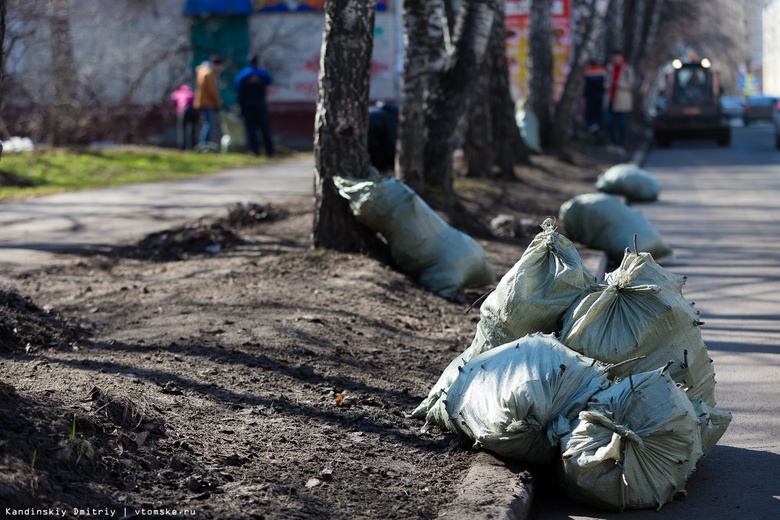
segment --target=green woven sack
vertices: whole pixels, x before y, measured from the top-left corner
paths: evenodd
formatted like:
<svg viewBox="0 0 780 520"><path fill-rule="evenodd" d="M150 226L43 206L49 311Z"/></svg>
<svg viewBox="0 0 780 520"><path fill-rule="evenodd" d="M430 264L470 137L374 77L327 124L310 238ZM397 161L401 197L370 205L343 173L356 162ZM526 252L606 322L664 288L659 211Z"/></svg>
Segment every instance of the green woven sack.
<svg viewBox="0 0 780 520"><path fill-rule="evenodd" d="M595 185L599 191L615 195L622 195L633 201L654 201L658 199L659 185L657 179L644 169L632 163L625 163L612 166L600 174L597 179Z"/></svg>
<svg viewBox="0 0 780 520"><path fill-rule="evenodd" d="M561 438L571 431L571 423L586 406L591 396L608 385L606 367L567 348L552 335L532 334L515 341L480 354L463 367L447 392L445 403L452 430L472 439L475 448L483 448L505 457L533 463L553 462L559 454L557 447Z"/></svg>
<svg viewBox="0 0 780 520"><path fill-rule="evenodd" d="M490 286L496 283L496 276L481 246L469 236L450 226L423 201L411 188L394 179L381 179L377 177L366 180L356 180L334 176L333 180L341 196L349 200L351 210L358 220L370 229L381 234L390 246L391 255L401 271L411 276L427 289L443 297L452 297L461 289Z"/></svg>
<svg viewBox="0 0 780 520"><path fill-rule="evenodd" d="M426 417L428 421L447 428L449 419L439 399L458 374L458 368L482 352L535 332L550 333L559 331L561 327L561 317L571 305L587 292L587 288L595 283L595 279L584 266L574 244L556 231L553 219L546 219L542 225L542 230L529 245L520 259L499 281L495 290L488 295L480 308L481 317L471 345L447 366L427 397L410 415L419 418Z"/></svg>
<svg viewBox="0 0 780 520"><path fill-rule="evenodd" d="M576 196L560 206L559 216L568 237L591 248L604 251L612 261L619 262L623 256L625 249L633 245L635 234L638 250L650 253L658 260L672 255L673 251L662 239L658 232L641 212L623 203L616 197L605 193L589 193Z"/></svg>
<svg viewBox="0 0 780 520"><path fill-rule="evenodd" d="M699 425L694 407L685 394L663 370L658 370L634 375L628 379L618 380L608 388L597 393L575 423L572 433L562 439L562 459L564 480L568 494L574 499L605 508L617 510L661 507L681 492L702 455Z"/></svg>
<svg viewBox="0 0 780 520"><path fill-rule="evenodd" d="M656 263L650 254L627 252L621 265L590 293L570 308L564 316L561 339L569 348L605 363L620 363L630 359L642 357L617 369L612 376L625 378L629 371L641 372L651 370L673 361L669 371L672 378L686 388L690 399L701 398L710 406L714 406L715 373L700 331L699 313L682 295L683 278L668 272Z"/></svg>

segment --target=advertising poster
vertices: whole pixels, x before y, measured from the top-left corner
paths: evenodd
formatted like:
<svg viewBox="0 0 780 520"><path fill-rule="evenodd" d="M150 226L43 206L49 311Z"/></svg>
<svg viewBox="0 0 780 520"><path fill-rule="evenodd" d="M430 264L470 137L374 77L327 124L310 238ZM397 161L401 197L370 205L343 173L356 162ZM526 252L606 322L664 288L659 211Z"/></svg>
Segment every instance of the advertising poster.
<svg viewBox="0 0 780 520"><path fill-rule="evenodd" d="M528 96L528 40L530 24L530 0L505 0L507 37L506 44L512 94L514 99L522 99ZM555 102L560 98L570 69L571 41L571 19L570 0L554 0L552 10L554 77L554 96Z"/></svg>

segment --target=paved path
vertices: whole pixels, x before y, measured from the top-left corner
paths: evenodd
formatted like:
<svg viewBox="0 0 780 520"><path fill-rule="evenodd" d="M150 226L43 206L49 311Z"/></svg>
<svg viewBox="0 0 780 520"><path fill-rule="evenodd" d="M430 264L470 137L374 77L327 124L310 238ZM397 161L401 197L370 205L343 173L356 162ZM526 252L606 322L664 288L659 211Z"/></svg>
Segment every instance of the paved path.
<svg viewBox="0 0 780 520"><path fill-rule="evenodd" d="M313 194L313 157L309 156L256 167L236 169L184 180L131 185L112 188L66 193L15 202L0 203L0 272L62 261L64 257L56 253L116 244L211 214L219 214L235 203L244 201L265 202L310 196Z"/></svg>

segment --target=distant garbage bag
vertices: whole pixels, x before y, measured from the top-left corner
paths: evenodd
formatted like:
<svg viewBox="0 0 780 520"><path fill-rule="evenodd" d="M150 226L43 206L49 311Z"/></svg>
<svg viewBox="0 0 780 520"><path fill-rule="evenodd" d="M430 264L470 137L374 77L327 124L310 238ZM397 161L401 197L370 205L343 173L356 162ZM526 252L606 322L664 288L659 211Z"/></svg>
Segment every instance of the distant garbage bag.
<svg viewBox="0 0 780 520"><path fill-rule="evenodd" d="M525 103L521 103L519 108L516 109L515 116L516 123L520 131L523 140L530 150L537 153L543 153L540 142L539 129L539 122L534 112L525 106Z"/></svg>
<svg viewBox="0 0 780 520"><path fill-rule="evenodd" d="M412 412L411 417L426 417L428 421L447 428L449 418L439 399L458 374L458 368L482 352L536 332L551 333L560 331L562 317L569 307L587 293L587 288L595 283L595 279L584 266L574 244L556 231L553 219L546 219L542 225L542 232L535 237L519 260L499 281L495 290L488 295L480 307L481 316L474 339L468 349L454 359L444 371L426 399Z"/></svg>
<svg viewBox="0 0 780 520"><path fill-rule="evenodd" d="M341 196L349 200L351 209L356 218L370 229L379 233L387 240L393 258L403 272L413 277L428 290L444 297L452 297L461 289L489 286L496 283L496 275L481 246L469 236L450 226L423 201L414 191L403 183L391 178L381 179L377 176L371 179L349 179L336 176L333 180Z"/></svg>
<svg viewBox="0 0 780 520"><path fill-rule="evenodd" d="M561 341L571 349L605 363L618 363L643 356L614 370L613 377L626 377L631 370L638 372L648 371L673 361L669 371L671 377L686 388L690 399L702 398L708 405L714 406L715 372L701 334L699 316L692 303L686 300L681 293L685 278L670 273L655 262L650 254L627 252L620 266L577 303L564 315Z"/></svg>
<svg viewBox="0 0 780 520"><path fill-rule="evenodd" d="M242 119L232 112L223 109L219 114L219 118L222 134L220 145L222 153L235 152L244 152L247 148L247 142L244 124Z"/></svg>
<svg viewBox="0 0 780 520"><path fill-rule="evenodd" d="M603 193L589 193L576 196L561 205L559 216L568 237L591 248L604 251L612 261L618 262L622 259L625 249L633 245L634 235L636 235L638 250L651 253L656 260L672 255L673 251L662 239L658 232L641 212L622 203L617 197Z"/></svg>
<svg viewBox="0 0 780 520"><path fill-rule="evenodd" d="M446 408L453 431L471 438L475 448L483 448L505 457L533 463L549 463L558 458L559 439L571 431L570 424L586 406L592 394L609 386L605 367L567 348L552 335L532 334L511 343L492 349L477 356L462 368L446 394Z"/></svg>
<svg viewBox="0 0 780 520"><path fill-rule="evenodd" d="M599 191L615 195L622 195L633 201L654 201L658 199L659 189L659 184L656 178L644 169L632 163L624 163L612 166L600 174L597 179L595 185Z"/></svg>
<svg viewBox="0 0 780 520"><path fill-rule="evenodd" d="M681 492L702 455L698 418L692 404L685 394L661 368L654 371L635 374L629 378L620 380L592 396L591 402L574 423L573 432L562 439L563 475L568 494L574 499L613 510L652 508L659 509Z"/></svg>

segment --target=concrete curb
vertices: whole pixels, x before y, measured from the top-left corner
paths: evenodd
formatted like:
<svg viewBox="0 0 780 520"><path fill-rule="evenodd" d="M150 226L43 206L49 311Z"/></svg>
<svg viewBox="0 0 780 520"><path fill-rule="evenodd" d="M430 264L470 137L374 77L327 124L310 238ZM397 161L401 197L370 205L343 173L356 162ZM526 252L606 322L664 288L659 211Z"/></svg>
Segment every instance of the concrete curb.
<svg viewBox="0 0 780 520"><path fill-rule="evenodd" d="M479 520L497 519L514 520L522 520L528 517L533 497L533 483L530 471L522 466L503 461L486 452L480 452L476 456L453 501L443 510L438 513L440 518Z"/></svg>

